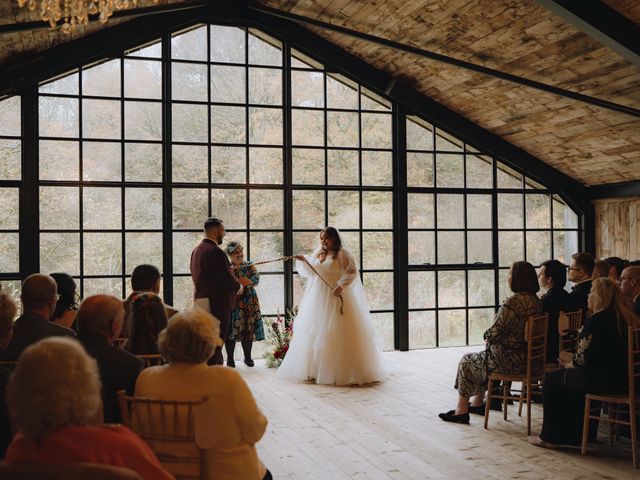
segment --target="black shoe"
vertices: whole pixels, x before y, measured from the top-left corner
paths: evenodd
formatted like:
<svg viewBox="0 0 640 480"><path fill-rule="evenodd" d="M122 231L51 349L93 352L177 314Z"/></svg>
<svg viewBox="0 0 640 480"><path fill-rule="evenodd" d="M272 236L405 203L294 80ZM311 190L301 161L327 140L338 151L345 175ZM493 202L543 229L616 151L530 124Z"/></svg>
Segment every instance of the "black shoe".
<svg viewBox="0 0 640 480"><path fill-rule="evenodd" d="M247 365L249 367L253 367L255 364L255 362L250 358L245 358L244 361L245 365Z"/></svg>
<svg viewBox="0 0 640 480"><path fill-rule="evenodd" d="M484 405L476 406L469 406L469 413L472 414L480 415L484 416L485 412L486 404L482 404Z"/></svg>
<svg viewBox="0 0 640 480"><path fill-rule="evenodd" d="M439 416L443 421L461 424L469 424L469 413L462 414L458 415L455 415L455 410L451 410L445 413L440 413Z"/></svg>
<svg viewBox="0 0 640 480"><path fill-rule="evenodd" d="M226 365L228 366L226 367L234 368L236 367L234 359L227 359Z"/></svg>
<svg viewBox="0 0 640 480"><path fill-rule="evenodd" d="M498 411L502 411L502 400L500 399L493 398L491 401L490 408L491 410Z"/></svg>

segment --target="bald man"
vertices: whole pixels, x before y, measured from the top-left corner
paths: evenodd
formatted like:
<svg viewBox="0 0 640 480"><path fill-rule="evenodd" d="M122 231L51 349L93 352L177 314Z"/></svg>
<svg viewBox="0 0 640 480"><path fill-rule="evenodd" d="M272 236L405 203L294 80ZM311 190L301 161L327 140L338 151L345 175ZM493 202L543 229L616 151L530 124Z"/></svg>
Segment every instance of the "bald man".
<svg viewBox="0 0 640 480"><path fill-rule="evenodd" d="M621 290L624 295L632 305L633 310L640 316L640 266L629 266L623 270L619 278Z"/></svg>
<svg viewBox="0 0 640 480"><path fill-rule="evenodd" d="M117 391L126 390L127 394L133 395L137 378L143 367L143 361L126 351L114 346L113 342L120 334L124 320L125 311L121 300L111 295L95 295L87 298L81 303L76 319L78 330L78 338L89 355L97 361L102 384L102 391L105 423L121 423L121 417L117 397Z"/></svg>
<svg viewBox="0 0 640 480"><path fill-rule="evenodd" d="M0 353L0 360L9 361L16 361L22 352L30 345L44 338L55 336L75 336L74 331L50 321L57 303L57 286L55 280L47 274L32 274L23 281L21 292L21 300L23 307L23 314L14 322L13 335L6 350Z"/></svg>

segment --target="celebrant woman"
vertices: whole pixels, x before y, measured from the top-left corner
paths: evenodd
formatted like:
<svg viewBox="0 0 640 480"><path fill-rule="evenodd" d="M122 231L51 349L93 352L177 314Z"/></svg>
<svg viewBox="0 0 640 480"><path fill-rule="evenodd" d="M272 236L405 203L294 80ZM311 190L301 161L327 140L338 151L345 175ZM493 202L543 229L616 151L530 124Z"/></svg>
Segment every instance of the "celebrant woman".
<svg viewBox="0 0 640 480"><path fill-rule="evenodd" d="M364 290L354 258L346 248L338 230L333 227L327 227L320 232L320 245L311 256L296 256L298 273L307 278L306 288L294 323L292 340L284 360L278 371L278 376L289 379L312 380L319 384L349 385L370 383L382 380L386 373L371 322L370 313Z"/></svg>

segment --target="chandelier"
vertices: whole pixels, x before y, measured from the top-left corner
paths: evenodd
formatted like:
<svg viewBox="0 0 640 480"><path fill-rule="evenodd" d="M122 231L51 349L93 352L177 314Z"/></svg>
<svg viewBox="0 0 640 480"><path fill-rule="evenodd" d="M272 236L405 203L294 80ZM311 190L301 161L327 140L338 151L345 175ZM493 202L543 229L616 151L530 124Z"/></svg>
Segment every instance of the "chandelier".
<svg viewBox="0 0 640 480"><path fill-rule="evenodd" d="M139 0L18 0L19 7L27 6L28 10L33 11L39 9L40 18L44 21L49 23L51 28L55 28L58 22L63 19L61 30L65 33L70 33L74 31L76 25L80 24L87 25L89 22L89 15L99 14L98 20L102 23L106 23L114 11L126 9L137 6ZM158 0L152 0L157 5Z"/></svg>

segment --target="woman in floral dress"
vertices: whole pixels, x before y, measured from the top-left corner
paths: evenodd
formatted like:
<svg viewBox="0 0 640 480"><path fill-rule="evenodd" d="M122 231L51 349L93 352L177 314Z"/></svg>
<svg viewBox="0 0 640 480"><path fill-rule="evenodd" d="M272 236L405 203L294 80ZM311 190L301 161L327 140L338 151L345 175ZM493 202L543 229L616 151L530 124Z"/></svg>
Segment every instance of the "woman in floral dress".
<svg viewBox="0 0 640 480"><path fill-rule="evenodd" d="M258 298L255 289L259 282L260 276L253 263L244 260L243 246L237 242L230 242L225 249L233 266L234 273L244 288L243 292L237 299L236 305L232 312L230 333L225 342L225 347L227 354L227 366L235 368L234 351L236 342L240 341L244 354L244 363L251 368L255 365L251 355L253 341L260 341L265 339L263 323Z"/></svg>

